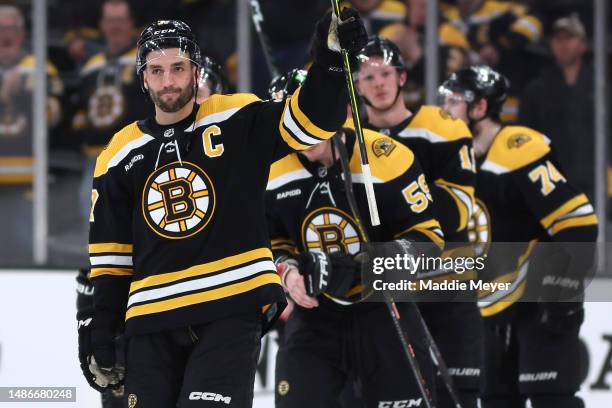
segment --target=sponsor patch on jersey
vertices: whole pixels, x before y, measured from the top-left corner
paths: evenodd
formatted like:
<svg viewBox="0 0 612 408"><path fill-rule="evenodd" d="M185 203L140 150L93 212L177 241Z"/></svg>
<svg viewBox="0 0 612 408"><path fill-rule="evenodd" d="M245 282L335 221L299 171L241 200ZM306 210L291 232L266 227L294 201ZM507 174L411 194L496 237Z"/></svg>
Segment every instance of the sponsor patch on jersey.
<svg viewBox="0 0 612 408"><path fill-rule="evenodd" d="M189 237L199 232L208 224L215 210L215 193L213 185L207 174L195 164L188 162L173 162L157 169L148 177L143 190L142 209L145 220L151 229L160 236L171 239L181 239Z"/></svg>
<svg viewBox="0 0 612 408"><path fill-rule="evenodd" d="M388 138L380 138L375 140L372 144L372 148L374 153L376 157L380 157L384 155L388 157L396 147L395 143L392 139Z"/></svg>
<svg viewBox="0 0 612 408"><path fill-rule="evenodd" d="M144 159L144 155L143 154L139 154L132 157L129 163L124 166L126 172L130 170L133 167L134 163L143 159Z"/></svg>
<svg viewBox="0 0 612 408"><path fill-rule="evenodd" d="M298 188L299 189L295 189L277 193L276 199L279 200L284 199L290 197L295 197L301 195L302 191Z"/></svg>
<svg viewBox="0 0 612 408"><path fill-rule="evenodd" d="M517 134L510 137L507 142L507 145L509 149L515 148L519 148L520 147L531 140L531 136L522 134Z"/></svg>
<svg viewBox="0 0 612 408"><path fill-rule="evenodd" d="M302 240L304 247L313 252L323 252L330 253L338 251L353 254L359 253L361 246L361 241L358 232L358 228L352 217L346 213L336 208L330 207L322 207L309 214L304 220L302 227Z"/></svg>

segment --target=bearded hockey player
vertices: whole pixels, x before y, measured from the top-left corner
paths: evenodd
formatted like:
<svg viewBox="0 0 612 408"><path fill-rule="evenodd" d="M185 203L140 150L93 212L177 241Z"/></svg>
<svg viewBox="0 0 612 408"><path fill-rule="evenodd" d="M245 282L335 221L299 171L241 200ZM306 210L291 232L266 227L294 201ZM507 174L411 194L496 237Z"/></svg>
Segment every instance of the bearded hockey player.
<svg viewBox="0 0 612 408"><path fill-rule="evenodd" d="M354 131L347 128L338 133L334 138L299 153L291 154L273 164L266 192L266 207L273 253L282 276L283 286L296 305L285 326L284 337L277 356L276 381L276 406L282 408L316 407L322 408L339 406L339 397L347 381L352 378L359 379L363 399L367 407L424 406L424 402L385 305L381 303L356 302L361 297L360 264L354 257L364 250L364 240L347 198L345 181L349 178L354 182L354 196L360 214L367 214L367 203L360 170L358 148ZM415 242L427 242L439 249L443 246L443 234L433 214L429 190L418 161L408 148L379 133L365 130L365 137L381 219L381 227L363 226L372 241L389 242L401 252ZM410 303L398 303L399 312L409 335L426 383L430 386L434 380L433 368L424 340L424 334ZM291 90L291 81L303 79L304 73L296 70L281 78L289 84L274 84L270 96L278 98ZM340 158L344 153L348 168L344 169Z"/></svg>
<svg viewBox="0 0 612 408"><path fill-rule="evenodd" d="M401 94L401 89L407 79L406 66L397 47L390 41L371 36L368 45L357 55L358 67L356 74L358 91L364 101L367 115L363 126L387 135L411 149L419 161L430 187L434 203L433 210L442 227L446 243L444 256L470 255L466 250L468 221L472 213L474 192L475 170L473 164L471 134L465 123L450 116L437 106L423 106L415 114L407 108ZM464 406L475 408L478 388L480 320L475 302L452 303L444 302L423 302L419 306L437 344L446 361ZM452 272L433 274L428 278L438 280L449 278L461 280L474 278L474 272L459 274ZM456 406L440 381L438 385L439 406L444 408Z"/></svg>
<svg viewBox="0 0 612 408"><path fill-rule="evenodd" d="M130 125L116 134L98 159L94 175L90 227L90 276L94 286L94 313L90 335L92 353L86 359L85 376L102 388L120 385L123 371L115 362L114 336L124 328L127 339L125 391L128 406L158 407L191 406L217 406L221 401L234 407L252 407L254 375L261 337L273 317L284 307L285 298L270 250L264 211L264 193L271 163L293 150L302 150L331 137L340 127L345 117L346 90L339 46L354 53L366 43L365 30L355 11L346 8L341 15L342 24L333 24L329 14L317 24L312 50L314 62L308 79L291 100L283 104L261 101L251 94L213 95L198 105L196 92L202 55L190 28L181 21L158 21L144 29L137 44L137 70L143 90L155 106L155 116Z"/></svg>
<svg viewBox="0 0 612 408"><path fill-rule="evenodd" d="M512 283L507 291L483 292L478 304L485 323L482 403L485 408L524 407L527 397L534 408L582 408L585 404L574 394L580 388L579 351L579 330L584 314L581 302L547 301L536 303L521 303L529 286L532 291L543 291L546 284L542 278L560 276L570 272L569 279L576 280L591 267L592 258L580 243L594 242L597 235L597 219L586 196L572 187L556 162L547 137L528 127L502 126L499 115L507 94L508 84L505 77L488 67L482 66L461 70L450 76L440 89L445 109L468 123L473 133L477 169L476 198L480 234L473 234L480 248L488 252L486 267L481 276L488 281ZM536 254L536 248L556 248L542 262ZM564 300L582 296L579 289L576 293ZM495 242L517 243L503 246Z"/></svg>

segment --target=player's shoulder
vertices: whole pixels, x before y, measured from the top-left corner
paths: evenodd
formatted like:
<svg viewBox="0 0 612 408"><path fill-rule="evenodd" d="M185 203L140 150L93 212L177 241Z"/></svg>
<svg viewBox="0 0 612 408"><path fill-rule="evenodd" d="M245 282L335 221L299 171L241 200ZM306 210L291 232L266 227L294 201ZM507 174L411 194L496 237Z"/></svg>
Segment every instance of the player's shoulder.
<svg viewBox="0 0 612 408"><path fill-rule="evenodd" d="M292 153L273 163L270 168L270 172L266 191L275 190L295 181L311 177L311 175L305 167L301 163L296 153Z"/></svg>
<svg viewBox="0 0 612 408"><path fill-rule="evenodd" d="M105 65L107 61L106 57L104 53L97 53L88 59L81 70L81 76L85 76L89 74L94 71L98 70Z"/></svg>
<svg viewBox="0 0 612 408"><path fill-rule="evenodd" d="M507 1L490 0L483 3L479 10L474 14L479 16L484 15L489 16L493 15L497 15L500 13L504 13L510 11L521 11L521 8L515 3Z"/></svg>
<svg viewBox="0 0 612 408"><path fill-rule="evenodd" d="M466 138L471 139L471 133L465 122L455 117L440 107L425 105L417 111L407 127L400 132L398 136L403 137L418 137L427 139L430 143L438 143L451 142Z"/></svg>
<svg viewBox="0 0 612 408"><path fill-rule="evenodd" d="M36 68L36 57L32 54L28 54L22 57L17 66L21 72L25 74L33 74ZM47 74L53 77L56 77L60 74L56 67L52 62L48 61L47 60L46 67Z"/></svg>
<svg viewBox="0 0 612 408"><path fill-rule="evenodd" d="M261 101L256 95L248 93L238 93L225 95L215 94L210 96L203 101L199 107L196 118L198 125L207 124L203 122L220 122L228 119L241 109L252 103Z"/></svg>
<svg viewBox="0 0 612 408"><path fill-rule="evenodd" d="M531 128L520 126L506 126L499 132L494 141L481 168L483 170L491 171L498 174L505 173L521 169L541 159L550 152L550 140L543 134Z"/></svg>
<svg viewBox="0 0 612 408"><path fill-rule="evenodd" d="M413 152L406 146L383 134L368 129L364 129L364 140L365 144L371 171L374 181L378 183L384 183L395 179L403 174L411 168L415 160ZM360 156L358 143L355 143L353 149L350 165L351 173L358 175L361 174Z"/></svg>
<svg viewBox="0 0 612 408"><path fill-rule="evenodd" d="M129 153L138 148L143 146L155 138L151 135L147 134L139 127L137 122L133 122L114 134L110 141L97 158L94 177L98 177L105 174L111 168L119 164L128 157Z"/></svg>
<svg viewBox="0 0 612 408"><path fill-rule="evenodd" d="M405 3L401 1L397 0L383 0L374 11L375 14L379 14L390 19L400 20L406 16L407 11L407 7Z"/></svg>

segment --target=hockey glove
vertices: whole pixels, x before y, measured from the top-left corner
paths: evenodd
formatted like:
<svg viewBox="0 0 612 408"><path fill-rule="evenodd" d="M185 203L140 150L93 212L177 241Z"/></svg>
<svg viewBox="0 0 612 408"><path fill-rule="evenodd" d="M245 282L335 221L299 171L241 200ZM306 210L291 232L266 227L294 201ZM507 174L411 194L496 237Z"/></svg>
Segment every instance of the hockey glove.
<svg viewBox="0 0 612 408"><path fill-rule="evenodd" d="M307 252L300 254L298 259L299 265L299 272L304 278L305 287L308 296L315 297L327 290L331 269L331 263L327 254L320 252Z"/></svg>
<svg viewBox="0 0 612 408"><path fill-rule="evenodd" d="M552 333L559 334L570 333L579 329L584 320L584 310L582 302L544 302L539 304L538 319L541 325L547 330Z"/></svg>
<svg viewBox="0 0 612 408"><path fill-rule="evenodd" d="M341 54L341 49L347 50L351 56L355 54L363 48L367 42L367 34L365 27L356 10L351 8L345 8L341 11L340 20L332 13L328 12L317 23L311 49L311 56L314 62L319 65L332 72L343 74L343 62Z"/></svg>

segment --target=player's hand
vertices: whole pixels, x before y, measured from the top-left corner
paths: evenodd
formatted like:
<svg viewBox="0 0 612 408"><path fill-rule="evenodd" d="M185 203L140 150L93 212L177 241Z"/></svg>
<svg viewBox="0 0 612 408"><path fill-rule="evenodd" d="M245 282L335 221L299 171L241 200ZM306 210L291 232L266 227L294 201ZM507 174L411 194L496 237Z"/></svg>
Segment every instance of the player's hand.
<svg viewBox="0 0 612 408"><path fill-rule="evenodd" d="M286 289L292 300L302 307L309 309L319 306L318 300L315 298L308 295L305 285L303 276L299 272L297 268L293 268L287 271L287 274L284 278Z"/></svg>

